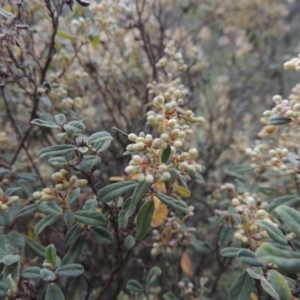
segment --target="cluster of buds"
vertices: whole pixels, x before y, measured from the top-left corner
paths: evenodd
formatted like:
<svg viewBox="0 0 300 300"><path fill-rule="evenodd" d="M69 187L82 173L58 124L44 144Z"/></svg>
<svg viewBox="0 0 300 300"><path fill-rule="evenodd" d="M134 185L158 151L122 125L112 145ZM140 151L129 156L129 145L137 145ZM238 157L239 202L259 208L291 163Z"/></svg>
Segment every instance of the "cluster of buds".
<svg viewBox="0 0 300 300"><path fill-rule="evenodd" d="M68 173L65 169L61 169L60 171L55 173L52 175L52 179L56 182L55 188L44 188L42 191L34 192L33 195L34 198L39 201L45 201L54 200L56 199L62 202L65 202L68 198L74 189L86 186L87 184L87 180L83 179L78 179L75 175L71 176L68 180ZM62 196L62 191L68 192L67 193L66 197Z"/></svg>
<svg viewBox="0 0 300 300"><path fill-rule="evenodd" d="M183 225L184 221L188 218L192 218L194 215L194 207L190 205L189 209L189 213L180 221L174 212L171 212L165 224L164 229L161 234L156 230L153 230L153 237L155 241L152 246L151 255L155 256L160 255L165 246L167 252L171 252L179 246L187 246L192 244L192 238L193 234L197 229L193 227L186 227Z"/></svg>
<svg viewBox="0 0 300 300"><path fill-rule="evenodd" d="M295 70L299 72L300 70L300 55L299 53L298 57L291 59L291 60L284 63L284 69L293 70Z"/></svg>
<svg viewBox="0 0 300 300"><path fill-rule="evenodd" d="M0 187L0 212L3 211L7 211L9 207L15 203L15 202L19 200L19 196L6 196L2 189Z"/></svg>
<svg viewBox="0 0 300 300"><path fill-rule="evenodd" d="M271 110L269 110L265 111L263 115L268 118L274 115L278 115L287 117L292 119L295 123L300 124L300 98L298 97L291 97L294 99L283 99L280 95L276 95L272 98L276 106Z"/></svg>
<svg viewBox="0 0 300 300"><path fill-rule="evenodd" d="M72 99L68 97L63 99L62 98L61 105L63 107L70 108L75 107L77 109L81 109L83 105L83 102L81 97L76 97L73 99Z"/></svg>
<svg viewBox="0 0 300 300"><path fill-rule="evenodd" d="M183 281L179 281L178 284L179 289L183 291L187 296L191 297L191 299L195 299L196 295L194 291L194 287L193 283L189 282L187 283Z"/></svg>

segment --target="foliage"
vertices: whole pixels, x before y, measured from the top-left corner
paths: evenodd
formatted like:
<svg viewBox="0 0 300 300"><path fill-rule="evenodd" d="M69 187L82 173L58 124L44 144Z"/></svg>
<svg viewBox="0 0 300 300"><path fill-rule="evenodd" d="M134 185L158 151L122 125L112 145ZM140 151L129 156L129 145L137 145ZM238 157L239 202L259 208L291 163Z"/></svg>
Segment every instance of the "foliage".
<svg viewBox="0 0 300 300"><path fill-rule="evenodd" d="M0 5L0 225L0 299L166 299L198 300L221 299L298 299L300 295L298 274L300 253L299 170L298 143L300 119L299 83L292 87L297 78L282 71L282 60L286 69L300 72L300 62L292 49L300 48L293 39L299 3L279 0L210 1L118 0L47 0L15 1L1 0ZM266 101L273 94L285 94L291 87L292 91L286 100L280 95L273 96L274 108L266 110Z"/></svg>

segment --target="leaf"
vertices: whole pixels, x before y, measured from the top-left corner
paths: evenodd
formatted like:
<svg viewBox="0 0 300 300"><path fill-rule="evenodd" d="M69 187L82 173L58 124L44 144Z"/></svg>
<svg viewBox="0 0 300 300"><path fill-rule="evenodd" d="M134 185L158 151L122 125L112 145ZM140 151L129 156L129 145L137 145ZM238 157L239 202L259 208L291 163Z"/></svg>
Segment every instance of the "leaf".
<svg viewBox="0 0 300 300"><path fill-rule="evenodd" d="M193 269L193 265L190 258L186 252L184 252L181 257L180 264L182 271L189 277L193 277L194 273Z"/></svg>
<svg viewBox="0 0 300 300"><path fill-rule="evenodd" d="M37 210L37 205L35 204L30 204L25 206L14 215L14 217L15 219L28 216L29 215L34 214Z"/></svg>
<svg viewBox="0 0 300 300"><path fill-rule="evenodd" d="M82 252L84 244L84 234L82 234L78 236L74 242L70 247L68 250L68 251L64 256L62 260L62 264L65 265L77 262Z"/></svg>
<svg viewBox="0 0 300 300"><path fill-rule="evenodd" d="M39 235L46 227L51 225L54 224L57 220L60 214L52 213L42 219L35 225L34 232L37 235Z"/></svg>
<svg viewBox="0 0 300 300"><path fill-rule="evenodd" d="M166 205L161 203L154 211L152 218L151 226L153 227L157 227L162 225L164 224L168 213L168 209ZM153 198L157 198L158 199L156 196L153 196Z"/></svg>
<svg viewBox="0 0 300 300"><path fill-rule="evenodd" d="M186 188L181 186L175 185L174 187L177 192L181 197L186 198L191 196L191 192L190 190Z"/></svg>
<svg viewBox="0 0 300 300"><path fill-rule="evenodd" d="M136 242L135 238L133 236L129 235L125 238L124 243L124 245L127 250L130 250L135 246Z"/></svg>
<svg viewBox="0 0 300 300"><path fill-rule="evenodd" d="M119 182L111 184L101 189L98 194L98 197L102 203L106 203L117 198L124 193L127 192L132 189L137 185L137 183L133 181L122 181L124 182Z"/></svg>
<svg viewBox="0 0 300 300"><path fill-rule="evenodd" d="M82 275L84 272L84 268L82 265L78 264L67 264L57 269L55 273L60 277L76 277Z"/></svg>
<svg viewBox="0 0 300 300"><path fill-rule="evenodd" d="M26 268L22 273L21 276L25 278L36 279L40 279L41 277L40 272L42 269L38 267L28 267L30 268Z"/></svg>
<svg viewBox="0 0 300 300"><path fill-rule="evenodd" d="M198 251L200 253L208 253L212 251L212 248L208 241L201 241L194 239L193 238L193 242L192 245L196 251Z"/></svg>
<svg viewBox="0 0 300 300"><path fill-rule="evenodd" d="M162 202L172 209L176 211L179 211L188 213L189 211L188 207L185 202L177 200L174 198L159 192L158 191L157 196L161 201Z"/></svg>
<svg viewBox="0 0 300 300"><path fill-rule="evenodd" d="M56 279L56 277L55 273L54 273L51 271L47 269L41 269L40 272L41 278L45 281L52 281Z"/></svg>
<svg viewBox="0 0 300 300"><path fill-rule="evenodd" d="M263 220L261 221L256 222L256 224L264 228L267 232L270 238L274 240L276 242L283 245L287 245L287 240L283 234L281 230L279 230L276 226L269 222Z"/></svg>
<svg viewBox="0 0 300 300"><path fill-rule="evenodd" d="M119 211L118 220L118 224L120 228L125 228L127 225L128 221L128 217L126 217L126 213L128 208L130 204L131 199L132 198L128 199L123 203L120 213Z"/></svg>
<svg viewBox="0 0 300 300"><path fill-rule="evenodd" d="M272 212L276 207L283 204L287 206L292 206L298 203L300 198L296 195L287 195L277 198L275 198L268 206L268 212Z"/></svg>
<svg viewBox="0 0 300 300"><path fill-rule="evenodd" d="M258 267L263 265L259 262L257 260L255 257L255 253L248 249L240 249L237 254L237 258L244 263L248 264L252 266L257 267Z"/></svg>
<svg viewBox="0 0 300 300"><path fill-rule="evenodd" d="M276 212L284 222L287 227L294 233L299 237L300 237L300 213L294 209L290 207L282 205L281 205L275 209Z"/></svg>
<svg viewBox="0 0 300 300"><path fill-rule="evenodd" d="M277 270L268 270L267 276L267 280L274 289L278 295L279 296L278 300L292 299L292 295L287 281L284 277L284 276L280 274Z"/></svg>
<svg viewBox="0 0 300 300"><path fill-rule="evenodd" d="M222 230L219 238L219 242L220 242L222 246L224 246L228 245L228 243L232 240L233 234L234 231L232 226L228 225L229 226L224 226Z"/></svg>
<svg viewBox="0 0 300 300"><path fill-rule="evenodd" d="M263 242L256 251L256 257L258 261L264 264L273 263L277 264L280 270L288 272L295 273L300 272L300 253L298 252L288 250L284 250L280 249L269 243L265 242Z"/></svg>
<svg viewBox="0 0 300 300"><path fill-rule="evenodd" d="M85 202L83 207L82 210L93 211L98 207L98 202L97 200L93 198L94 199L90 199Z"/></svg>
<svg viewBox="0 0 300 300"><path fill-rule="evenodd" d="M54 116L55 119L57 123L59 123L61 125L67 122L67 120L64 114L58 114Z"/></svg>
<svg viewBox="0 0 300 300"><path fill-rule="evenodd" d="M45 121L40 119L35 119L31 121L31 123L42 127L53 128L60 128L60 126L55 123L49 121Z"/></svg>
<svg viewBox="0 0 300 300"><path fill-rule="evenodd" d="M111 244L114 240L114 238L112 234L106 229L102 227L91 227L90 230L91 235L93 240L97 243L102 244Z"/></svg>
<svg viewBox="0 0 300 300"><path fill-rule="evenodd" d="M72 152L75 151L76 147L72 145L68 144L61 144L63 145L48 146L50 147L44 148L39 152L39 157L41 158L47 156L63 156Z"/></svg>
<svg viewBox="0 0 300 300"><path fill-rule="evenodd" d="M83 171L87 171L87 172L96 167L100 165L101 161L101 158L99 156L95 155L85 155L80 163L79 168L79 169Z"/></svg>
<svg viewBox="0 0 300 300"><path fill-rule="evenodd" d="M125 217L126 218L128 219L135 211L138 203L144 196L147 192L150 186L150 184L145 181L141 182L140 182L136 185L131 198L130 204L126 212Z"/></svg>
<svg viewBox="0 0 300 300"><path fill-rule="evenodd" d="M280 300L278 293L276 291L273 286L269 283L265 277L261 277L260 282L262 288L270 295L276 300Z"/></svg>
<svg viewBox="0 0 300 300"><path fill-rule="evenodd" d="M9 266L19 261L20 259L20 255L17 255L9 254L7 255L6 255L2 258L0 262L2 262L4 265Z"/></svg>
<svg viewBox="0 0 300 300"><path fill-rule="evenodd" d="M252 277L250 277L248 273L245 271L241 274L240 274L233 284L230 289L230 300L244 300L249 299L254 285L254 281Z"/></svg>
<svg viewBox="0 0 300 300"><path fill-rule="evenodd" d="M72 121L68 123L63 125L63 129L67 132L74 133L83 132L86 128L82 121Z"/></svg>
<svg viewBox="0 0 300 300"><path fill-rule="evenodd" d="M113 140L112 136L107 132L99 132L92 134L88 139L88 143L92 143L91 144L95 143L99 143L109 140Z"/></svg>
<svg viewBox="0 0 300 300"><path fill-rule="evenodd" d="M100 37L99 34L97 35L92 37L91 40L91 45L95 48L99 45L100 41Z"/></svg>
<svg viewBox="0 0 300 300"><path fill-rule="evenodd" d="M251 267L253 268L247 268L246 270L247 272L252 278L260 280L264 274L263 275L263 271L261 267L253 267L255 268Z"/></svg>
<svg viewBox="0 0 300 300"><path fill-rule="evenodd" d="M167 148L163 149L161 156L161 162L163 163L167 163L170 158L171 154L171 148L169 144L168 144Z"/></svg>
<svg viewBox="0 0 300 300"><path fill-rule="evenodd" d="M63 212L62 208L54 201L44 201L37 205L37 206L40 211L48 215L49 214L59 214Z"/></svg>
<svg viewBox="0 0 300 300"><path fill-rule="evenodd" d="M152 268L148 273L146 279L146 283L148 287L154 282L155 282L155 281L162 273L161 269L155 266L155 267Z"/></svg>
<svg viewBox="0 0 300 300"><path fill-rule="evenodd" d="M106 222L106 220L104 216L100 212L92 211L77 211L74 213L74 217L77 221L86 225L97 226L101 226L105 224Z"/></svg>
<svg viewBox="0 0 300 300"><path fill-rule="evenodd" d="M73 211L72 211L69 209L67 209L64 213L64 221L67 227L71 227L73 225L74 221L74 215Z"/></svg>
<svg viewBox="0 0 300 300"><path fill-rule="evenodd" d="M15 188L9 188L5 190L4 195L4 196L9 197L7 196L12 196L16 194L18 194L18 192L22 189L19 187Z"/></svg>
<svg viewBox="0 0 300 300"><path fill-rule="evenodd" d="M168 292L163 295L163 299L166 300L179 300L179 299L174 293L169 291L170 292Z"/></svg>
<svg viewBox="0 0 300 300"><path fill-rule="evenodd" d="M136 280L130 279L127 284L126 287L129 291L138 292L142 292L143 290L143 286Z"/></svg>
<svg viewBox="0 0 300 300"><path fill-rule="evenodd" d="M56 35L61 38L63 39L72 40L76 40L77 38L77 37L68 33L64 31L58 30Z"/></svg>
<svg viewBox="0 0 300 300"><path fill-rule="evenodd" d="M52 243L51 245L47 246L45 250L45 261L50 264L54 266L56 261L56 256L57 258L55 246Z"/></svg>
<svg viewBox="0 0 300 300"><path fill-rule="evenodd" d="M154 210L154 202L155 201L151 200L144 203L139 212L137 218L137 232L136 239L137 241L141 240L146 236L148 232L150 227L153 214Z"/></svg>
<svg viewBox="0 0 300 300"><path fill-rule="evenodd" d="M65 300L65 298L60 288L56 284L52 283L48 286L47 292L46 290L45 300L54 300L52 299L59 300Z"/></svg>
<svg viewBox="0 0 300 300"><path fill-rule="evenodd" d="M271 125L284 125L289 123L292 122L292 119L288 117L282 116L276 116L278 117L274 117L269 120L268 124Z"/></svg>
<svg viewBox="0 0 300 300"><path fill-rule="evenodd" d="M45 256L45 247L40 244L36 242L32 239L27 236L25 236L25 246L34 254L41 258L44 258Z"/></svg>
<svg viewBox="0 0 300 300"><path fill-rule="evenodd" d="M80 193L80 188L75 188L77 189L74 189L69 197L67 202L68 204L72 204L73 202L77 200Z"/></svg>
<svg viewBox="0 0 300 300"><path fill-rule="evenodd" d="M78 223L76 224L74 224L68 231L65 236L64 242L65 246L69 246L76 238L82 231L82 228L80 224Z"/></svg>

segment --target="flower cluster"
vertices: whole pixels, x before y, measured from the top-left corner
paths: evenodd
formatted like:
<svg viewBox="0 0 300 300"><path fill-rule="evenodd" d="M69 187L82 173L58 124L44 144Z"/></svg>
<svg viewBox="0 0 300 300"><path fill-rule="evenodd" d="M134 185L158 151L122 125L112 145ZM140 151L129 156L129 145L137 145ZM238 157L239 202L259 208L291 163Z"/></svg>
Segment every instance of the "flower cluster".
<svg viewBox="0 0 300 300"><path fill-rule="evenodd" d="M12 205L17 201L19 200L19 196L6 196L2 189L0 187L0 212L3 211L5 211Z"/></svg>

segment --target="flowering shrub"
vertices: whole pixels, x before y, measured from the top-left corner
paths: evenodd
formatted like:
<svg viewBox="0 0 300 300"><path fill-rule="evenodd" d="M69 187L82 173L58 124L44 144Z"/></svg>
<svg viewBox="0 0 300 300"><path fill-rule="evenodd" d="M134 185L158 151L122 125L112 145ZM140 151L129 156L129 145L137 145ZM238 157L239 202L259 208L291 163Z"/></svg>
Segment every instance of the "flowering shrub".
<svg viewBox="0 0 300 300"><path fill-rule="evenodd" d="M282 60L288 45L298 48L289 35L294 30L289 13L294 7L287 1L277 0L255 1L148 1L32 0L4 1L0 2L0 103L1 111L0 150L0 299L162 299L166 300L187 299L297 299L300 293L298 288L299 254L298 230L300 219L297 207L299 196L299 166L296 143L300 116L298 84L287 99L274 95L275 108L265 111L258 142L254 141L260 126L257 122L272 92L284 94L289 85L281 71ZM291 58L283 68L299 71L299 58Z"/></svg>

